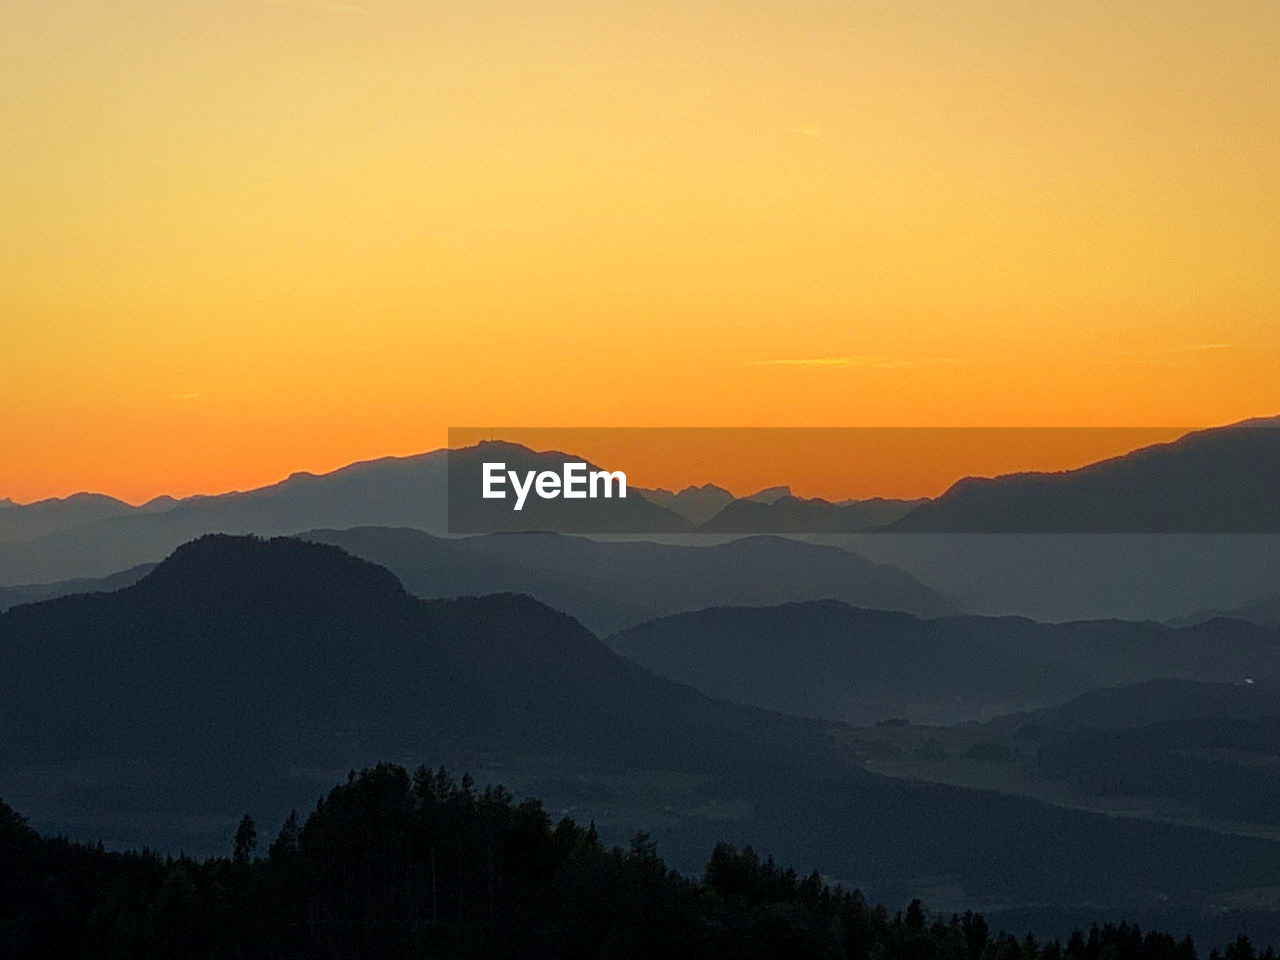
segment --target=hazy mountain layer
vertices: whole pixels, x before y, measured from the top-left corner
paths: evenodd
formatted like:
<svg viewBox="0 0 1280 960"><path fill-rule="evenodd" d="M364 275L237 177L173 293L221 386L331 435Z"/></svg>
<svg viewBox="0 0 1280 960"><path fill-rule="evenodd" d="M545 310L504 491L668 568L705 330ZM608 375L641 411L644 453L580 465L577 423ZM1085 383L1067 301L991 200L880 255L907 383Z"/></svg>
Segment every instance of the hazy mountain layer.
<svg viewBox="0 0 1280 960"><path fill-rule="evenodd" d="M546 796L556 809L573 810L616 835L651 828L675 862L694 866L715 840L750 841L780 856L896 898L925 889L949 890L941 907L974 903L1206 904L1231 890L1270 882L1280 847L1173 827L1088 816L1011 798L883 779L865 773L829 726L711 700L691 689L658 678L617 656L573 620L530 599L507 595L426 603L408 596L390 573L329 546L215 536L187 545L137 584L115 593L69 597L18 607L0 616L0 780L4 795L41 825L116 843L144 841L190 850L225 841L227 827L245 808L283 815L308 801L334 773L380 757L453 764Z"/></svg>
<svg viewBox="0 0 1280 960"><path fill-rule="evenodd" d="M612 647L659 675L690 684L712 696L796 714L862 723L900 715L918 722L950 722L988 718L1032 706L1061 703L1091 688L1155 678L1239 681L1247 677L1280 676L1280 632L1241 622L1224 621L1178 630L1153 622L1097 621L1045 624L1019 618L949 617L925 620L906 614L860 609L833 600L762 608L719 608L661 618L609 637Z"/></svg>
<svg viewBox="0 0 1280 960"><path fill-rule="evenodd" d="M602 542L553 534L499 534L450 540L407 529L361 528L343 531L323 530L302 534L305 539L331 543L392 570L413 594L426 598L507 591L524 592L575 617L597 632L613 631L662 614L724 604L760 604L832 597L869 607L909 611L929 617L955 611L952 604L920 582L888 565L874 564L846 550L773 537L753 537L710 546L675 546L642 541Z"/></svg>

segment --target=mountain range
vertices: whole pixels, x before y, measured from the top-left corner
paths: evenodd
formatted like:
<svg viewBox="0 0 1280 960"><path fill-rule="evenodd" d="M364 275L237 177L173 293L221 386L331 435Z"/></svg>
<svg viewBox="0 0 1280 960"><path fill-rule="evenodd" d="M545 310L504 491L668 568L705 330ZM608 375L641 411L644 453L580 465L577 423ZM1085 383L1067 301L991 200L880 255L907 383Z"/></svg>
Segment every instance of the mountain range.
<svg viewBox="0 0 1280 960"><path fill-rule="evenodd" d="M955 605L914 578L891 566L872 563L849 551L777 537L747 537L722 544L686 546L639 541L604 542L549 533L494 534L463 538L442 538L411 529L357 528L343 531L321 530L300 534L302 538L336 545L393 571L412 594L425 598L508 591L523 592L574 616L595 632L609 632L665 614L727 604L766 604L788 600L835 598L865 606L935 616L955 612Z"/></svg>
<svg viewBox="0 0 1280 960"><path fill-rule="evenodd" d="M1073 470L1054 473L1020 473L988 479L966 477L935 500L922 504L886 527L889 532L970 533L1251 534L1280 532L1280 418L1252 420L1222 428L1192 432L1173 442L1145 447L1127 454Z"/></svg>
<svg viewBox="0 0 1280 960"><path fill-rule="evenodd" d="M167 496L158 497L138 507L107 495L91 493L77 493L65 498L51 498L20 505L9 499L0 499L0 543L14 543L32 540L68 529L129 514L163 512L178 502Z"/></svg>
<svg viewBox="0 0 1280 960"><path fill-rule="evenodd" d="M690 685L711 696L793 714L864 724L900 715L916 722L949 723L976 720L1066 701L1090 689L1157 678L1239 682L1252 677L1280 677L1280 631L1238 621L1219 621L1178 629L1152 622L1092 621L1046 624L1020 618L948 616L925 620L908 614L861 609L831 600L764 607L722 607L664 617L627 629L606 639L614 649L660 675Z"/></svg>
<svg viewBox="0 0 1280 960"><path fill-rule="evenodd" d="M933 616L956 611L952 603L914 578L889 565L870 562L847 550L775 537L751 537L720 544L692 546L635 541L602 542L550 533L491 534L478 537L445 538L408 528L358 527L345 530L315 530L298 534L304 539L333 544L392 570L414 595L427 599L500 592L526 593L577 618L596 632L610 632L665 614L720 604L764 603L833 597L866 606ZM0 611L22 603L79 593L107 592L131 585L155 567L146 563L109 576L0 588Z"/></svg>
<svg viewBox="0 0 1280 960"><path fill-rule="evenodd" d="M196 851L221 843L244 808L280 814L307 803L336 772L380 758L448 764L546 796L551 807L595 820L608 836L651 829L675 864L693 866L715 841L750 837L760 848L895 899L929 890L946 892L939 907L984 904L1089 904L1119 911L1205 907L1230 892L1271 882L1280 845L1173 826L1093 816L1012 797L881 778L866 772L831 724L722 702L652 674L613 652L573 619L529 598L510 594L427 602L409 596L390 572L329 545L213 535L185 545L134 585L112 593L73 596L19 606L0 616L0 770L8 799L42 828L117 844L145 842Z"/></svg>
<svg viewBox="0 0 1280 960"><path fill-rule="evenodd" d="M709 485L674 493L639 489L621 514L616 500L605 504L610 521L577 513L577 527L567 523L563 500L524 515L485 501L478 515L464 502L453 506L476 529L644 528L670 542L705 543L711 537L772 530L846 547L880 563L897 566L966 610L1060 620L1107 616L1169 620L1199 611L1234 611L1275 592L1274 570L1280 565L1280 536L1251 533L1138 533L1121 531L1164 529L1266 531L1277 516L1275 420L1266 420L1191 434L1176 443L1153 447L1076 471L962 481L935 501L821 501L796 497L785 487L726 502L727 492ZM29 505L0 507L0 585L51 585L74 579L101 578L158 561L183 542L208 532L278 535L366 526L405 527L440 534L449 532L449 468L493 455L523 469L559 464L567 454L539 454L507 443L365 462L319 476L302 473L257 490L173 501L164 497L139 508L87 495ZM1125 523L1114 524L1097 503L1124 504ZM6 604L34 594L28 587L0 598ZM983 535L955 530L1024 530ZM856 534L831 532L870 528L881 532ZM803 532L809 526L828 533Z"/></svg>

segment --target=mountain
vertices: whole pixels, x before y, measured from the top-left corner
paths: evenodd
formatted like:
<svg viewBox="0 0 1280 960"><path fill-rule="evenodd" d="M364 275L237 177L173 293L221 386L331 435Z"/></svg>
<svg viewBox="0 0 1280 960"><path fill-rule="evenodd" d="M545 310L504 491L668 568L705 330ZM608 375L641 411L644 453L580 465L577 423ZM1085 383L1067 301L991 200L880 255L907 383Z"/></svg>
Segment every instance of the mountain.
<svg viewBox="0 0 1280 960"><path fill-rule="evenodd" d="M103 519L129 514L137 509L122 501L105 495L89 493L78 493L66 498L52 498L22 505L6 500L0 501L0 543L19 542L36 539L62 530Z"/></svg>
<svg viewBox="0 0 1280 960"><path fill-rule="evenodd" d="M1068 781L1074 789L1099 797L1156 798L1202 818L1226 822L1280 826L1280 680L1232 684L1208 684L1183 681L1160 681L1091 692L1059 707L1007 719L1010 727L1022 720L1013 736L1036 742L1036 764L1040 777Z"/></svg>
<svg viewBox="0 0 1280 960"><path fill-rule="evenodd" d="M425 602L409 596L391 572L332 547L282 537L269 541L212 534L185 545L134 585L111 594L79 595L13 608L0 618L1 725L11 734L6 745L9 758L83 759L108 749L196 749L212 734L302 736L296 747L322 750L315 737L380 738L383 745L428 746L505 731L504 749L559 739L567 726L577 730L573 748L582 756L618 750L618 735L601 735L604 703L613 724L631 725L629 743L642 753L682 727L695 725L705 734L728 722L777 726L760 713L715 705L692 690L659 680L615 654L572 619L527 597L511 594ZM82 730L74 726L74 717L93 718Z"/></svg>
<svg viewBox="0 0 1280 960"><path fill-rule="evenodd" d="M176 819L190 815L190 775L241 799L251 783L291 771L341 769L373 756L544 756L586 765L641 765L661 761L665 769L706 774L724 766L716 756L782 761L828 749L819 727L713 702L687 688L661 681L610 651L575 621L529 598L511 594L425 603L406 594L391 572L332 547L293 540L209 536L185 545L134 585L111 594L77 595L13 608L0 616L0 767L43 770L32 788L46 801L50 783L66 778L54 807L75 823L89 808L127 814L139 801L115 790L121 764L152 770L146 801L161 804Z"/></svg>
<svg viewBox="0 0 1280 960"><path fill-rule="evenodd" d="M698 527L701 533L849 533L873 530L885 527L904 517L923 501L917 500L888 500L880 498L835 503L819 498L799 498L789 494L765 501L751 498L732 501Z"/></svg>
<svg viewBox="0 0 1280 960"><path fill-rule="evenodd" d="M792 496L792 492L789 485L779 485L762 489L744 499L748 501L767 504L771 504L782 498Z"/></svg>
<svg viewBox="0 0 1280 960"><path fill-rule="evenodd" d="M868 769L887 775L1018 795L1092 812L1193 825L1237 835L1280 840L1280 680L1212 684L1184 680L1161 680L1094 690L1061 705L998 718L986 723L918 727L899 720L853 731L849 739L864 756Z"/></svg>
<svg viewBox="0 0 1280 960"><path fill-rule="evenodd" d="M514 444L486 443L470 448L356 463L324 475L299 472L276 484L245 492L186 498L88 522L21 543L0 543L0 584L20 584L102 577L136 565L159 561L180 544L206 533L288 535L315 528L343 528L371 525L414 528L443 533L455 527L457 532L507 529L620 530L677 533L693 529L688 520L645 499L639 488L625 500L575 502L530 500L521 512L511 510L511 501L483 500L480 496L480 462L495 459L518 471L560 469L564 461L580 459L568 454L535 452ZM450 497L450 477L456 485Z"/></svg>
<svg viewBox="0 0 1280 960"><path fill-rule="evenodd" d="M650 501L683 517L694 525L700 525L712 517L735 499L728 490L709 483L699 486L690 485L675 493L665 489L642 490L642 495Z"/></svg>
<svg viewBox="0 0 1280 960"><path fill-rule="evenodd" d="M1008 722L1023 725L1029 724L1056 730L1105 729L1135 728L1152 724L1210 719L1256 719L1280 716L1280 680L1270 679L1251 682L1219 683L1184 680L1157 680L1090 691L1064 704L1009 718Z"/></svg>
<svg viewBox="0 0 1280 960"><path fill-rule="evenodd" d="M1092 928L1088 941L1079 930L1091 917L1079 914L1066 947L991 932L986 919L971 913L933 924L918 899L905 912L869 904L861 894L826 882L816 871L804 876L753 851L717 843L698 879L668 870L653 842L640 832L625 849L605 846L594 829L562 817L556 823L535 797L518 801L498 785L477 792L466 776L460 784L446 773L382 763L351 775L321 798L304 821L293 812L272 840L263 832L264 857L252 857L255 826L247 814L236 827L230 857L164 859L147 851L116 853L38 835L10 808L0 802L0 852L7 868L0 878L0 947L8 960L90 956L332 958L351 957L515 960L528 957L743 958L929 960L1014 954L1022 960L1198 960L1192 941L1123 924ZM1255 957L1240 931L1264 941L1274 926L1237 912L1216 917L1219 927L1196 925L1200 947L1228 942L1228 960Z"/></svg>
<svg viewBox="0 0 1280 960"><path fill-rule="evenodd" d="M967 478L958 482L937 499L922 504L885 528L890 532L975 533L1202 533L1231 534L1280 533L1280 417L1248 421L1227 427L1192 432L1174 442L1151 446L1074 470L1055 473L1022 473L992 478Z"/></svg>
<svg viewBox="0 0 1280 960"><path fill-rule="evenodd" d="M1139 534L1003 534L879 532L875 534L811 535L908 572L970 611L1058 620L1099 617L1168 620L1194 610L1233 611L1275 591L1274 571L1280 560L1280 535ZM190 498L152 515L111 517L20 544L0 543L0 584L11 585L105 576L138 564L157 562L181 543L205 532L256 532L273 535L370 525L411 527L441 534L447 530L448 452L359 463L322 476L304 474L252 492ZM1205 502L1227 502L1214 491L1240 471L1259 466L1238 450L1241 437L1274 436L1273 430L1242 428L1203 431L1209 445L1225 442L1235 454L1215 460L1222 476L1203 486ZM1151 462L1165 463L1202 443L1195 433L1177 443L1151 449ZM667 510L642 520L654 530L690 525L689 518ZM1033 483L1074 485L1092 474L1090 467L1063 475L1043 475ZM933 504L921 504L891 527L923 526ZM730 512L718 524L739 527L774 524L770 514L731 523ZM1120 458L1099 470L1125 472L1149 461ZM791 493L778 488L749 499L784 499ZM1002 480L974 481L981 489L1003 490ZM1052 520L1056 508L1037 502L1036 510ZM818 504L823 515L843 508L841 503ZM728 505L734 512L760 505L739 501ZM524 524L555 530L531 514ZM951 525L974 529L968 520ZM690 542L704 537L684 532Z"/></svg>
<svg viewBox="0 0 1280 960"><path fill-rule="evenodd" d="M995 615L1017 615L1052 621L1104 618L1169 620L1196 609L1233 610L1276 592L1276 570L1280 569L1280 535L1148 534L973 534L876 534L821 539L845 546L870 559L900 567L953 599L967 611Z"/></svg>
<svg viewBox="0 0 1280 960"><path fill-rule="evenodd" d="M774 537L752 537L710 546L675 546L642 541L603 542L554 534L521 533L447 539L408 529L360 528L345 531L321 530L301 534L306 539L333 544L394 571L411 593L426 598L508 591L526 593L572 615L597 632L613 631L664 614L726 604L761 604L833 597L866 606L933 616L955 612L950 602L913 578L889 566L871 563L849 551Z"/></svg>
<svg viewBox="0 0 1280 960"><path fill-rule="evenodd" d="M1179 617L1173 618L1168 621L1172 626L1184 626L1197 624L1216 619L1236 619L1256 623L1280 626L1280 594L1256 602L1226 610L1212 610L1204 609Z"/></svg>
<svg viewBox="0 0 1280 960"><path fill-rule="evenodd" d="M1238 681L1248 677L1280 677L1280 633L1253 625L1226 621L1177 630L1153 622L1095 621L1044 624L1019 618L947 617L925 620L907 614L861 609L831 600L760 608L726 607L664 617L620 632L606 640L614 649L661 676L694 686L708 695L790 713L860 723L905 715L915 722L954 722L984 719L1034 706L1061 703L1092 688L1156 678Z"/></svg>
<svg viewBox="0 0 1280 960"><path fill-rule="evenodd" d="M156 564L142 564L102 578L83 578L44 584L32 584L9 587L0 587L0 613L15 605L75 594L108 592L132 585L152 570Z"/></svg>
<svg viewBox="0 0 1280 960"><path fill-rule="evenodd" d="M1177 803L1182 810L1221 822L1280 826L1280 716L1249 718L1205 718L1157 723L1138 728L1078 732L1055 736L1040 746L1037 757L1040 774L1048 779L1068 781L1075 789L1104 797L1152 797Z"/></svg>
<svg viewBox="0 0 1280 960"><path fill-rule="evenodd" d="M1273 878L1280 845L1177 827L1083 814L1010 797L886 779L867 773L826 724L715 701L620 658L570 618L526 597L507 595L427 602L408 596L390 572L328 545L215 535L185 545L138 583L112 594L69 596L0 613L0 775L6 797L41 827L121 846L149 842L168 849L222 849L239 814L251 808L268 824L307 804L338 773L383 758L450 765L546 798L552 809L595 820L607 837L651 829L675 863L693 869L712 843L749 837L763 849L897 900L926 889L947 891L939 909L965 903L1110 905L1114 910L1195 910Z"/></svg>
<svg viewBox="0 0 1280 960"><path fill-rule="evenodd" d="M113 517L61 531L24 544L0 544L0 584L29 583L105 576L138 564L154 563L190 539L212 532L272 535L296 532L318 526L347 526L364 523L446 528L444 451L411 457L382 459L354 464L321 476L299 472L278 483L251 491L185 498L162 512Z"/></svg>

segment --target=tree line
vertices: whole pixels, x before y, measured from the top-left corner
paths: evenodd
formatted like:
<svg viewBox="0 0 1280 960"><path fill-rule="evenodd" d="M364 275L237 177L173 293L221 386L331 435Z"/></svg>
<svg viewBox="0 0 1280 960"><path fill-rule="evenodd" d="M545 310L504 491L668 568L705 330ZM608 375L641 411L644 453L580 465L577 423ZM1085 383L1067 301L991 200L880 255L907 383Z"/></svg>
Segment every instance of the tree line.
<svg viewBox="0 0 1280 960"><path fill-rule="evenodd" d="M795 958L866 960L1199 960L1193 942L1129 925L1094 927L1059 943L993 933L979 914L931 919L918 900L897 913L868 903L859 892L826 884L816 872L803 877L748 849L716 845L701 878L687 878L666 867L649 836L638 833L626 848L602 844L593 826L552 820L537 800L517 801L500 786L477 790L469 777L384 764L361 771L330 791L304 821L292 814L264 849L248 815L236 830L229 856L202 860L143 852L119 853L39 835L0 802L0 957L328 960L342 958ZM1275 960L1270 949L1260 953L1243 937L1213 960Z"/></svg>

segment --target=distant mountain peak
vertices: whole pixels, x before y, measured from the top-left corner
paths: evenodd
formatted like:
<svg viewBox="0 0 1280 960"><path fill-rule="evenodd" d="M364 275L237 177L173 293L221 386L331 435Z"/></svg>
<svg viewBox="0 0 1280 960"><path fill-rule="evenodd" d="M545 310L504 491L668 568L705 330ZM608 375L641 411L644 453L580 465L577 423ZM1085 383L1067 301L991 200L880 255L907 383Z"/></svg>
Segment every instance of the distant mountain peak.
<svg viewBox="0 0 1280 960"><path fill-rule="evenodd" d="M792 498L793 496L790 486L785 484L768 487L760 490L744 499L750 502L772 504L784 498Z"/></svg>

